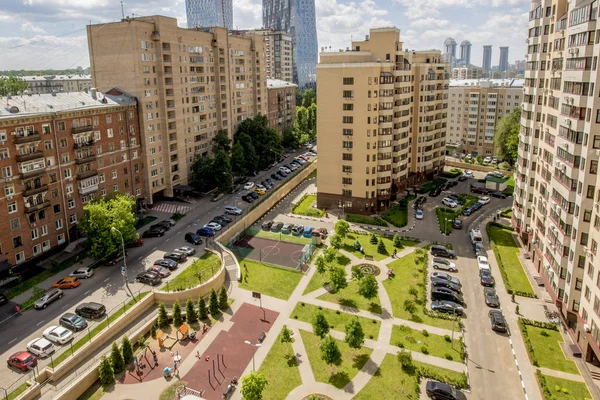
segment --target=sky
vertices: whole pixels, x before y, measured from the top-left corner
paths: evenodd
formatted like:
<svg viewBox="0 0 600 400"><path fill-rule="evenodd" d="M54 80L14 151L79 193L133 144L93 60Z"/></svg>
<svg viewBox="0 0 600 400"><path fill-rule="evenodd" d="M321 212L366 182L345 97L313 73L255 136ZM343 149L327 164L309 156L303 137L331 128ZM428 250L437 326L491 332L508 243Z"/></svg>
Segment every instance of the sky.
<svg viewBox="0 0 600 400"><path fill-rule="evenodd" d="M481 66L483 45L493 45L492 65L498 65L499 46L509 46L509 62L525 59L529 0L367 0L357 1L335 0L315 0L319 46L335 50L351 46L351 40L363 39L370 28L395 26L400 29L405 49L415 50L442 49L445 38L453 37L459 45L465 39L472 43L472 64ZM90 23L117 21L121 18L121 0L0 0L0 70L21 69L63 69L90 66L85 26ZM125 15L163 15L177 18L180 26L185 27L185 0L123 0ZM234 27L239 29L260 28L262 24L262 0L233 0L234 12Z"/></svg>

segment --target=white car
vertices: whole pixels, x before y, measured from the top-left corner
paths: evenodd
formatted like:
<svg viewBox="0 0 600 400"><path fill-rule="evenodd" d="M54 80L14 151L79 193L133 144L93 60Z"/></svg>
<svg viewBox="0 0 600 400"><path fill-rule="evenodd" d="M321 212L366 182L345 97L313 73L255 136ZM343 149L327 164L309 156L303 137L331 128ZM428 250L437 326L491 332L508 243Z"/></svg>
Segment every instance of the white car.
<svg viewBox="0 0 600 400"><path fill-rule="evenodd" d="M243 186L244 190L249 190L253 188L255 184L252 182L248 182Z"/></svg>
<svg viewBox="0 0 600 400"><path fill-rule="evenodd" d="M50 341L57 344L64 344L70 341L73 337L73 332L66 328L61 326L52 326L43 331L43 336Z"/></svg>
<svg viewBox="0 0 600 400"><path fill-rule="evenodd" d="M197 251L193 248L188 246L183 246L174 250L174 252L186 254L187 256L191 256L195 254L196 252Z"/></svg>
<svg viewBox="0 0 600 400"><path fill-rule="evenodd" d="M52 343L48 340L44 338L38 338L31 341L27 344L27 350L37 356L42 358L50 356L56 350Z"/></svg>
<svg viewBox="0 0 600 400"><path fill-rule="evenodd" d="M305 164L306 162L306 161L298 157L294 159L296 161L302 164Z"/></svg>
<svg viewBox="0 0 600 400"><path fill-rule="evenodd" d="M465 155L467 156L464 158L469 160L473 158L471 154L467 154L469 155Z"/></svg>
<svg viewBox="0 0 600 400"><path fill-rule="evenodd" d="M70 272L69 276L74 277L76 277L80 279L85 279L89 278L94 275L94 270L90 267L84 267L86 268L81 268L77 269L71 273Z"/></svg>
<svg viewBox="0 0 600 400"><path fill-rule="evenodd" d="M479 271L486 270L488 270L488 272L491 268L489 263L487 257L483 256L477 256L477 260L479 269Z"/></svg>
<svg viewBox="0 0 600 400"><path fill-rule="evenodd" d="M486 204L490 203L491 200L490 197L484 196L485 197L481 197L478 201L480 203L485 205Z"/></svg>
<svg viewBox="0 0 600 400"><path fill-rule="evenodd" d="M444 198L442 201L443 204L451 208L456 208L458 205L458 203L452 199L447 197L448 198Z"/></svg>
<svg viewBox="0 0 600 400"><path fill-rule="evenodd" d="M417 210L415 216L416 219L418 220L422 220L424 216L423 211L424 210L418 209Z"/></svg>
<svg viewBox="0 0 600 400"><path fill-rule="evenodd" d="M492 162L492 158L488 156L489 157L485 157L483 161L485 163L490 163Z"/></svg>
<svg viewBox="0 0 600 400"><path fill-rule="evenodd" d="M451 272L456 272L457 270L455 263L453 263L446 259L434 257L432 265L433 269L438 270L445 270Z"/></svg>
<svg viewBox="0 0 600 400"><path fill-rule="evenodd" d="M465 171L464 174L465 177L470 178L474 178L474 176L472 172L470 171Z"/></svg>
<svg viewBox="0 0 600 400"><path fill-rule="evenodd" d="M240 215L244 212L243 211L242 209L235 206L226 206L224 207L226 215L227 214L234 215Z"/></svg>
<svg viewBox="0 0 600 400"><path fill-rule="evenodd" d="M203 226L206 228L210 228L216 231L220 231L222 228L223 227L219 224L214 222L211 222Z"/></svg>
<svg viewBox="0 0 600 400"><path fill-rule="evenodd" d="M291 173L291 170L285 167L280 167L279 170L282 171L287 174Z"/></svg>

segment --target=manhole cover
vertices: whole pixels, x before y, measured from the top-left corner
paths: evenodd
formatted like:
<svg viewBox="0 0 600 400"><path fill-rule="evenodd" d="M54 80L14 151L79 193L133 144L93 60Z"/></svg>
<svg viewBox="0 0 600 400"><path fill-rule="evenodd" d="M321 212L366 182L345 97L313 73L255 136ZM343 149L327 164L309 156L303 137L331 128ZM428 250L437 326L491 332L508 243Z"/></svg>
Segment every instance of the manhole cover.
<svg viewBox="0 0 600 400"><path fill-rule="evenodd" d="M333 398L327 395L317 393L313 393L302 398L302 400L334 400Z"/></svg>
<svg viewBox="0 0 600 400"><path fill-rule="evenodd" d="M373 276L378 276L381 272L380 268L375 265L371 264L359 264L358 266L364 274L375 275Z"/></svg>

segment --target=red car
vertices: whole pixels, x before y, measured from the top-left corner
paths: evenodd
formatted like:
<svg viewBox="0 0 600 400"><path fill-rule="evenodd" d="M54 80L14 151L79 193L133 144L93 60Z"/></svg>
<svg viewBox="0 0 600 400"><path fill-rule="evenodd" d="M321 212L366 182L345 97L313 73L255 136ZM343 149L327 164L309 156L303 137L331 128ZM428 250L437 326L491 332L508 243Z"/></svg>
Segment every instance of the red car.
<svg viewBox="0 0 600 400"><path fill-rule="evenodd" d="M12 367L20 370L24 372L28 371L37 365L37 358L32 354L26 351L23 351L12 354L7 361L8 368Z"/></svg>
<svg viewBox="0 0 600 400"><path fill-rule="evenodd" d="M127 247L129 248L136 247L141 247L143 244L143 239L139 238L137 239L130 241L132 242L127 243Z"/></svg>
<svg viewBox="0 0 600 400"><path fill-rule="evenodd" d="M480 194L487 195L488 193L487 189L473 186L472 188L471 186L471 192Z"/></svg>

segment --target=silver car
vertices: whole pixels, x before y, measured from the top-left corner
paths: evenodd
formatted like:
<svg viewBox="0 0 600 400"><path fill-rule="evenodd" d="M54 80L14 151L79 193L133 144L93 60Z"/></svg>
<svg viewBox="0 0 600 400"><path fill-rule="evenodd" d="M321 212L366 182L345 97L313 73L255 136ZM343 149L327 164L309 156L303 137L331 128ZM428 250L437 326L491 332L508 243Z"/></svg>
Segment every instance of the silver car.
<svg viewBox="0 0 600 400"><path fill-rule="evenodd" d="M186 255L187 256L191 256L195 254L196 252L197 251L193 248L188 246L183 246L174 250L175 253L182 253Z"/></svg>
<svg viewBox="0 0 600 400"><path fill-rule="evenodd" d="M58 299L63 298L63 290L56 288L54 288L49 290L39 299L34 303L34 309L44 309L51 303Z"/></svg>
<svg viewBox="0 0 600 400"><path fill-rule="evenodd" d="M435 257L432 264L433 269L438 270L443 270L451 272L457 272L457 268L455 264L446 259Z"/></svg>
<svg viewBox="0 0 600 400"><path fill-rule="evenodd" d="M93 269L90 267L86 267L82 268L79 268L72 272L69 276L74 277L76 277L80 279L86 279L91 277L94 273Z"/></svg>

